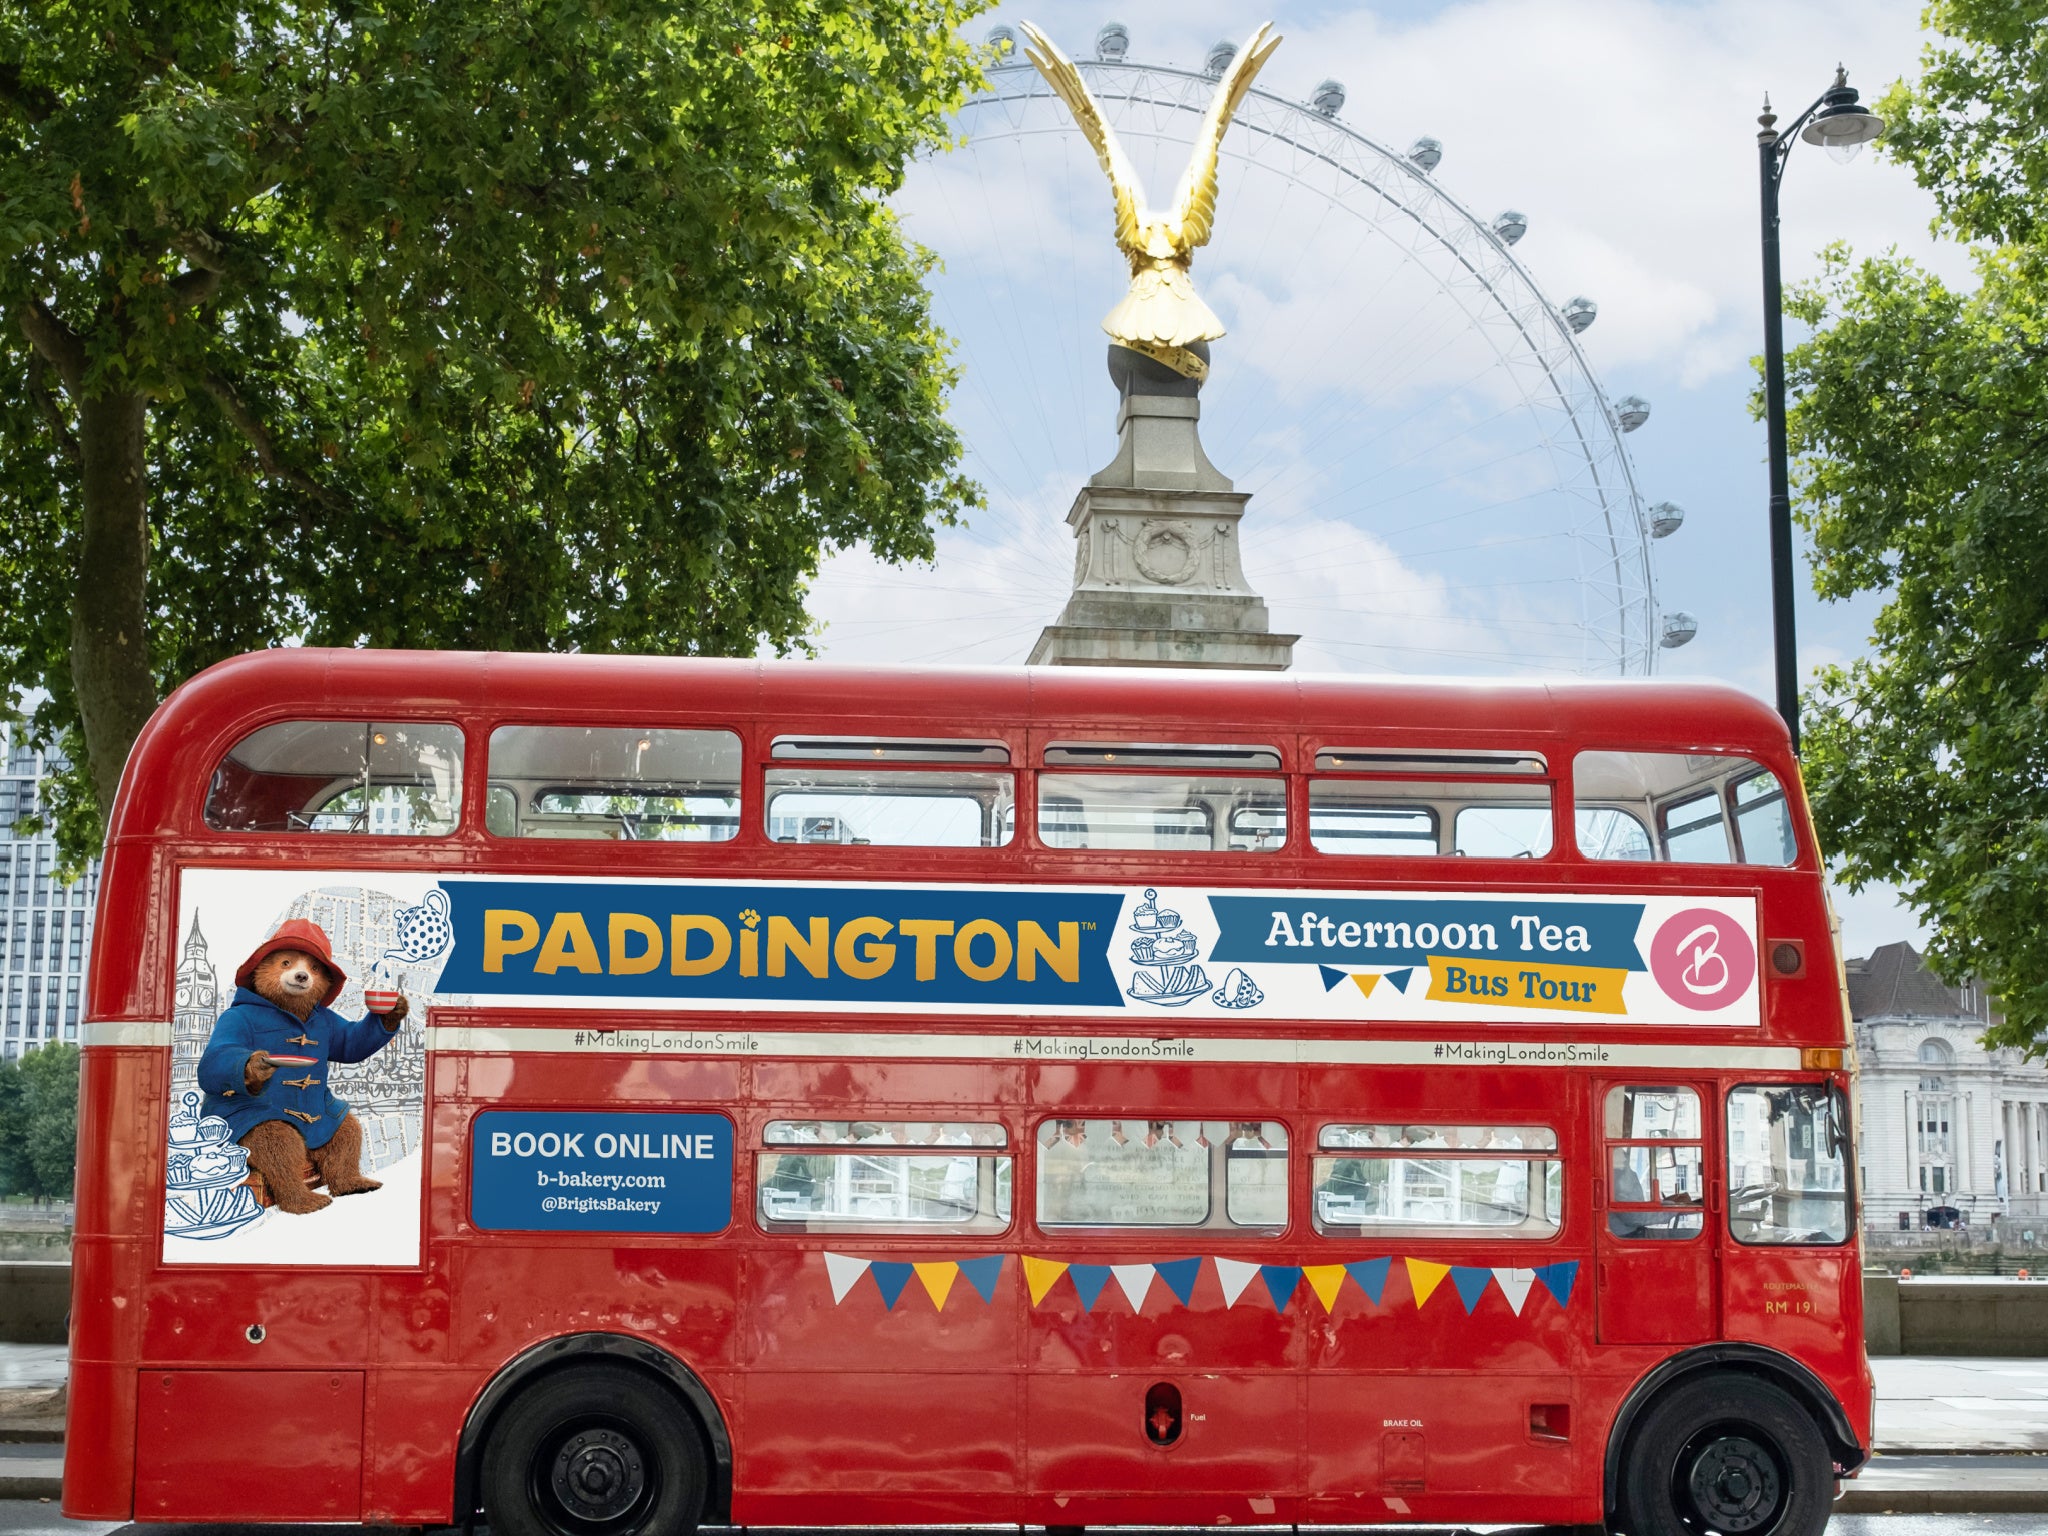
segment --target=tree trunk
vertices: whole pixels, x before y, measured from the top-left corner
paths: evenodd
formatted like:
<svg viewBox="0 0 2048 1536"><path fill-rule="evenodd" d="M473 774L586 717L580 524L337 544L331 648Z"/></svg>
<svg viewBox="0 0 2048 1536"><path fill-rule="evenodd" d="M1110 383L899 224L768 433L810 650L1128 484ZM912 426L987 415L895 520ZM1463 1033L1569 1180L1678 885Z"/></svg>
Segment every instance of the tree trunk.
<svg viewBox="0 0 2048 1536"><path fill-rule="evenodd" d="M157 703L147 619L147 583L149 555L146 455L147 398L137 393L78 398L78 440L82 461L83 517L72 605L71 672L84 732L89 771L96 789L103 823L110 816L126 756Z"/></svg>

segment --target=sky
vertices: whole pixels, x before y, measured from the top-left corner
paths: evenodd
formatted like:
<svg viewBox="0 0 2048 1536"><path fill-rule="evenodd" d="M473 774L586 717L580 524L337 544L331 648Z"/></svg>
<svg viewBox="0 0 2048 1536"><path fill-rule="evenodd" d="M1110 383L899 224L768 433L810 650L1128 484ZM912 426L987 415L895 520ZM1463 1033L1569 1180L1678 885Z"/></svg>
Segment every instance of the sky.
<svg viewBox="0 0 2048 1536"><path fill-rule="evenodd" d="M1530 224L1512 253L1549 304L1585 294L1600 307L1580 346L1606 398L1645 397L1651 419L1623 441L1644 500L1683 506L1685 526L1651 546L1658 605L1697 617L1698 638L1655 659L1659 676L1717 678L1769 698L1772 686L1764 433L1747 408L1762 333L1755 122L1765 91L1788 120L1831 83L1838 60L1869 99L1917 67L1924 41L1917 0L1870 0L1854 9L1738 0L1487 0L1437 5L1007 0L968 32L1031 19L1081 61L1106 20L1128 26L1131 61L1198 69L1210 45L1272 19L1285 38L1257 85L1293 101L1335 78L1347 94L1340 121L1397 152L1425 134L1444 144L1432 183L1482 220L1514 207ZM1215 236L1194 261L1196 286L1226 324L1201 401L1208 455L1253 498L1241 532L1245 568L1280 630L1301 633L1297 667L1362 673L1600 671L1584 635L1612 606L1586 579L1586 504L1552 410L1434 247L1420 248L1371 196L1329 197L1326 183L1241 125L1227 141ZM831 558L812 592L822 655L841 660L1018 663L1066 598L1073 554L1063 518L1081 482L1113 456L1115 401L1096 324L1124 289L1106 186L1086 146L1051 104L963 113L961 146L917 164L897 202L908 230L938 256L933 306L965 374L951 406L990 504L941 538L933 566L885 569L856 549ZM1931 202L1904 170L1869 152L1845 166L1801 145L1786 170L1782 231L1786 282L1812 277L1826 242L1909 253L1957 282L1969 280L1963 251L1930 236ZM1109 107L1154 199L1164 201L1180 171L1193 116ZM1850 659L1863 651L1875 603L1821 604L1801 567L1801 668ZM1924 931L1891 891L1836 892L1850 955Z"/></svg>

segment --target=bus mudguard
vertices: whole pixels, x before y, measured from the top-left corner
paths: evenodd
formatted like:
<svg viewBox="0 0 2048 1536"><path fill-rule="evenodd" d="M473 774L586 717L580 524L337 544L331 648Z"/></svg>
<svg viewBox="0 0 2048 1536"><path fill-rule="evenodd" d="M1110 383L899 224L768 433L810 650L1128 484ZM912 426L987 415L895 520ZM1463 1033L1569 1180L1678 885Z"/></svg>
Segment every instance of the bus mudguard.
<svg viewBox="0 0 2048 1536"><path fill-rule="evenodd" d="M1623 1450L1638 1418L1661 1391L1683 1378L1706 1371L1723 1371L1761 1377L1787 1390L1811 1412L1843 1473L1853 1472L1868 1459L1869 1451L1859 1443L1843 1406L1810 1368L1790 1356L1764 1346L1740 1341L1706 1344L1666 1359L1645 1375L1627 1395L1615 1417L1606 1451L1603 1490L1604 1507L1612 1511L1616 1504Z"/></svg>
<svg viewBox="0 0 2048 1536"><path fill-rule="evenodd" d="M732 1482L732 1448L729 1430L713 1395L693 1370L662 1348L646 1340L623 1334L597 1332L565 1335L534 1345L507 1363L487 1385L470 1410L457 1446L452 1523L466 1531L473 1529L479 1504L478 1490L485 1447L491 1429L501 1410L521 1389L556 1369L593 1360L619 1361L654 1375L679 1395L704 1429L710 1461L703 1519L705 1524L724 1524L730 1517Z"/></svg>

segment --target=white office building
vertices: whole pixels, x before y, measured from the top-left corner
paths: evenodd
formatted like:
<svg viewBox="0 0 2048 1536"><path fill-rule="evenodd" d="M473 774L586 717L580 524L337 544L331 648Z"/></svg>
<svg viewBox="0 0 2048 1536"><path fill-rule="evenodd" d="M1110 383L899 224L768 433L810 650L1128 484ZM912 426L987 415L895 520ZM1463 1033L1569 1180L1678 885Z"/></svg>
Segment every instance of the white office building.
<svg viewBox="0 0 2048 1536"><path fill-rule="evenodd" d="M1979 1038L2000 1016L1979 987L1948 987L1932 974L1912 945L1900 941L1846 965L1859 1071L1858 1157L1865 1228L1873 1238L1953 1221L2019 1242L2030 1232L2048 1244L2048 1065L2028 1061L2015 1049L1986 1050Z"/></svg>
<svg viewBox="0 0 2048 1536"><path fill-rule="evenodd" d="M11 1059L54 1040L77 1043L99 872L96 860L84 877L66 886L56 878L56 843L48 831L28 834L19 823L38 808L45 773L65 763L54 751L47 758L24 743L22 728L0 723L0 1054Z"/></svg>

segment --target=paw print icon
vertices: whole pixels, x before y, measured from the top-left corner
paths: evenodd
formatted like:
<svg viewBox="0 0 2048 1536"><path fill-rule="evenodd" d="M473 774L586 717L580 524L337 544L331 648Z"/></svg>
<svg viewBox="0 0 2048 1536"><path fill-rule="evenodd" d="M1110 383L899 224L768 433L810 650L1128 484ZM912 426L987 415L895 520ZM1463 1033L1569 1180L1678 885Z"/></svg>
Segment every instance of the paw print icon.
<svg viewBox="0 0 2048 1536"><path fill-rule="evenodd" d="M749 908L741 911L739 915L740 920L749 930L757 927L760 921L760 914L755 909Z"/></svg>

